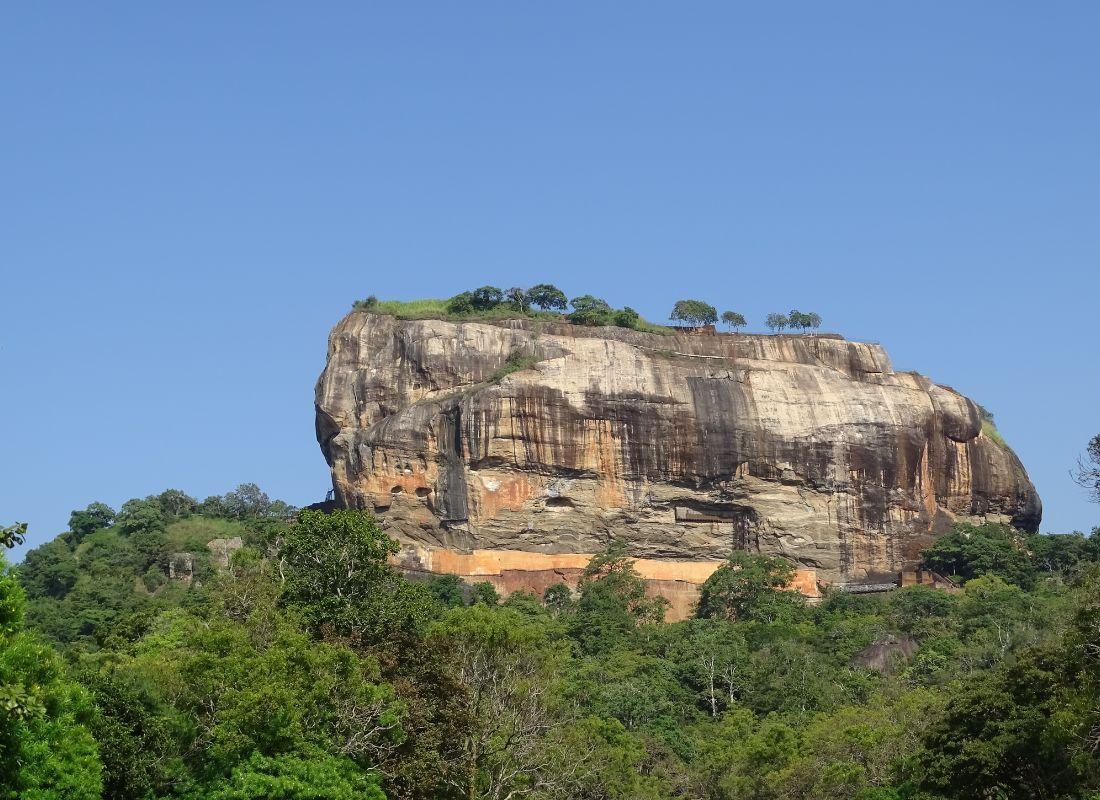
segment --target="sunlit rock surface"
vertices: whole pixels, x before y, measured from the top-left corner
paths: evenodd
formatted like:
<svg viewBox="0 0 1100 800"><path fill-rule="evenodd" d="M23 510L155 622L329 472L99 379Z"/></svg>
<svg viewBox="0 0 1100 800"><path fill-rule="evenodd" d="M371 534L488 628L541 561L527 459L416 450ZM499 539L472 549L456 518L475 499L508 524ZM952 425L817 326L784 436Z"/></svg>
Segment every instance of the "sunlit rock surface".
<svg viewBox="0 0 1100 800"><path fill-rule="evenodd" d="M668 562L677 579L694 587L701 573L688 562L716 566L734 547L787 556L826 582L849 581L911 565L925 545L956 519L1007 521L1031 531L1038 527L1042 505L1014 452L983 434L980 416L972 401L915 373L895 373L882 347L829 336L702 334L657 335L624 329L529 321L490 322L405 321L357 310L337 324L330 337L327 364L316 386L317 437L331 469L337 503L375 511L390 533L407 545L405 559L423 564L427 553L509 552L509 569L523 570L523 554L585 556L602 550L613 536L626 539L633 555L648 562ZM501 376L499 372L512 354L535 357L535 366ZM448 570L509 584L500 571L460 572L474 561ZM531 573L542 573L544 563L531 556Z"/></svg>

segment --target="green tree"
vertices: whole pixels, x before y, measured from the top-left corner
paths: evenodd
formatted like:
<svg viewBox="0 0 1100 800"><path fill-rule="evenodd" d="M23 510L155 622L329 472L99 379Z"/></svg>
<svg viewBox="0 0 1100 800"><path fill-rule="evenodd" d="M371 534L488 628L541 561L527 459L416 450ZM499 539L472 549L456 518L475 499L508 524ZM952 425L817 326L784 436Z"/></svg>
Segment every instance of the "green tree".
<svg viewBox="0 0 1100 800"><path fill-rule="evenodd" d="M683 635L677 636L669 647L670 656L677 664L683 681L695 692L697 705L713 717L736 706L745 689L748 677L749 647L743 631L736 626L715 623L708 620L691 620L682 627Z"/></svg>
<svg viewBox="0 0 1100 800"><path fill-rule="evenodd" d="M578 585L579 596L572 606L567 622L570 635L577 640L583 650L590 653L605 651L626 644L639 624L662 621L668 602L662 598L646 598L644 581L634 568L634 561L628 555L626 542L617 539L612 541L604 552L596 555L585 568Z"/></svg>
<svg viewBox="0 0 1100 800"><path fill-rule="evenodd" d="M449 314L460 316L465 316L471 314L475 309L473 302L473 294L468 291L454 296L447 301L446 305L446 309Z"/></svg>
<svg viewBox="0 0 1100 800"><path fill-rule="evenodd" d="M474 310L479 311L486 311L491 310L502 304L504 300L504 292L497 287L487 285L471 291L470 302Z"/></svg>
<svg viewBox="0 0 1100 800"><path fill-rule="evenodd" d="M122 800L171 796L173 788L189 782L180 746L180 738L186 734L183 727L171 708L158 699L156 689L126 669L107 667L100 670L88 663L81 679L92 693L97 711L90 724L103 764L103 797L107 800Z"/></svg>
<svg viewBox="0 0 1100 800"><path fill-rule="evenodd" d="M569 316L570 321L575 324L591 326L608 325L612 314L611 306L605 301L590 295L584 295L571 300L573 311Z"/></svg>
<svg viewBox="0 0 1100 800"><path fill-rule="evenodd" d="M923 689L896 695L880 695L867 705L843 707L832 713L816 714L802 732L802 747L787 765L769 775L769 781L779 797L812 800L857 798L861 800L901 800L894 789L907 779L906 766L911 754L919 749L922 735L928 724L939 712L939 703L933 694Z"/></svg>
<svg viewBox="0 0 1100 800"><path fill-rule="evenodd" d="M125 536L131 536L137 533L152 531L163 531L166 527L167 521L164 513L159 504L154 500L132 499L123 504L117 519L119 531Z"/></svg>
<svg viewBox="0 0 1100 800"><path fill-rule="evenodd" d="M241 624L225 619L203 620L181 613L166 619L138 645L138 656L130 667L141 679L155 680L168 691L164 695L184 721L183 754L194 777L199 783L216 782L255 753L267 757L309 754L318 750L343 754L367 767L385 760L404 736L399 722L403 710L389 685L380 683L377 664L359 656L346 647L311 641L290 618L268 608Z"/></svg>
<svg viewBox="0 0 1100 800"><path fill-rule="evenodd" d="M196 500L179 489L169 489L156 496L156 501L166 517L173 520L186 518L194 512L198 504Z"/></svg>
<svg viewBox="0 0 1100 800"><path fill-rule="evenodd" d="M0 555L0 798L7 800L98 800L102 792L102 765L98 757L96 744L87 728L95 710L86 691L67 677L60 656L23 628L24 595Z"/></svg>
<svg viewBox="0 0 1100 800"><path fill-rule="evenodd" d="M44 597L63 598L76 582L78 575L77 561L64 539L59 537L28 552L22 564L18 566L16 571L20 582L32 597Z"/></svg>
<svg viewBox="0 0 1100 800"><path fill-rule="evenodd" d="M957 684L948 696L945 714L934 722L924 737L924 748L919 755L920 781L925 788L947 798L999 797L1008 799L1076 797L1081 774L1074 768L1071 752L1073 741L1067 732L1049 724L1056 714L1058 693L1057 664L1051 653L1035 651L998 670Z"/></svg>
<svg viewBox="0 0 1100 800"><path fill-rule="evenodd" d="M670 315L671 320L687 323L692 326L699 326L716 323L718 319L717 311L713 306L702 301L688 299L690 300L680 300L676 302Z"/></svg>
<svg viewBox="0 0 1100 800"><path fill-rule="evenodd" d="M246 761L234 768L230 775L209 787L203 795L209 800L336 800L386 800L386 795L379 786L377 776L361 768L349 759L320 752L303 755L281 755L269 758L255 753Z"/></svg>
<svg viewBox="0 0 1100 800"><path fill-rule="evenodd" d="M466 605L467 585L457 575L440 575L431 577L427 584L434 597L444 606L451 607L459 607Z"/></svg>
<svg viewBox="0 0 1100 800"><path fill-rule="evenodd" d="M782 332L790 323L789 319L785 315L778 313L770 313L766 319L766 326L774 332L772 333Z"/></svg>
<svg viewBox="0 0 1100 800"><path fill-rule="evenodd" d="M541 309L564 311L569 305L565 294L555 286L550 284L539 284L527 290L527 299L529 304L537 306Z"/></svg>
<svg viewBox="0 0 1100 800"><path fill-rule="evenodd" d="M75 510L71 513L69 521L69 529L77 543L89 534L97 530L108 527L113 523L116 515L114 510L103 503L93 502L83 510Z"/></svg>
<svg viewBox="0 0 1100 800"><path fill-rule="evenodd" d="M517 312L526 314L530 309L530 302L526 293L521 287L512 287L505 292L505 296L508 306Z"/></svg>
<svg viewBox="0 0 1100 800"><path fill-rule="evenodd" d="M500 598L499 594L492 583L486 581L473 584L473 602L491 606L495 606L499 604Z"/></svg>
<svg viewBox="0 0 1100 800"><path fill-rule="evenodd" d="M744 316L737 312L729 311L724 311L721 316L722 322L726 324L729 329L738 330L746 326L747 322Z"/></svg>
<svg viewBox="0 0 1100 800"><path fill-rule="evenodd" d="M787 596L795 597L793 593L781 591L793 581L796 571L794 566L785 559L735 550L723 564L702 585L697 613L700 618L741 619L757 614L770 612L775 604L784 602ZM802 601L799 595L796 602Z"/></svg>
<svg viewBox="0 0 1100 800"><path fill-rule="evenodd" d="M572 604L572 591L566 583L556 583L547 588L543 595L543 604L554 613L560 613L569 609Z"/></svg>
<svg viewBox="0 0 1100 800"><path fill-rule="evenodd" d="M1033 534L1027 537L1026 548L1031 554L1032 560L1038 570L1044 570L1049 574L1059 574L1063 576L1073 576L1100 560L1100 529L1096 529L1090 538L1078 531L1070 534Z"/></svg>
<svg viewBox="0 0 1100 800"><path fill-rule="evenodd" d="M558 788L563 778L552 769L561 763L555 738L563 723L554 715L554 676L568 655L562 648L551 646L542 628L512 609L500 609L480 604L447 612L429 631L428 646L451 653L463 691L462 697L469 726L464 743L465 771L460 788L462 796L472 800L527 797Z"/></svg>
<svg viewBox="0 0 1100 800"><path fill-rule="evenodd" d="M641 318L637 311L629 307L625 307L614 312L613 317L613 324L618 327L629 328L636 328Z"/></svg>
<svg viewBox="0 0 1100 800"><path fill-rule="evenodd" d="M398 552L398 543L382 532L371 515L361 511L341 509L329 513L307 509L300 512L297 522L287 531L281 554L285 567L284 596L292 602L326 605L365 602L379 587L380 580L391 574L386 558Z"/></svg>
<svg viewBox="0 0 1100 800"><path fill-rule="evenodd" d="M254 483L245 483L239 485L235 490L226 494L223 498L223 502L227 515L232 518L242 519L251 518L261 518L271 516L278 501L274 501Z"/></svg>
<svg viewBox="0 0 1100 800"><path fill-rule="evenodd" d="M978 526L960 523L922 552L923 564L927 568L949 577L967 580L989 572L1025 588L1033 587L1036 577L1036 566L1024 548L1023 536L1009 526L991 523Z"/></svg>

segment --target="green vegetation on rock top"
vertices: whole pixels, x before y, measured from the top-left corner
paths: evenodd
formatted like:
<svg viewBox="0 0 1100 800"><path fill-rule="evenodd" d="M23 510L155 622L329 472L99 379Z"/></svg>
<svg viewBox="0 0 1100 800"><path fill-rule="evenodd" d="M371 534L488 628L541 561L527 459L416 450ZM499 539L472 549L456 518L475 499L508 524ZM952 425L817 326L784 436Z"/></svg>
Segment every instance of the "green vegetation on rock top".
<svg viewBox="0 0 1100 800"><path fill-rule="evenodd" d="M541 284L527 289L516 287L505 290L490 285L461 293L449 299L425 299L409 301L384 301L372 296L354 303L353 308L394 316L402 320L441 319L456 321L481 320L536 319L564 321L583 326L613 326L660 334L674 333L678 329L649 322L628 306L617 310L604 300L591 295L582 295L569 300L561 290L550 284ZM723 311L720 316L714 306L696 298L675 301L669 319L692 329L715 325L719 320L731 330L739 330L747 325L745 317L736 311ZM819 328L823 319L817 314L792 310L789 315L770 314L766 324L776 332L781 332L787 328L807 330Z"/></svg>
<svg viewBox="0 0 1100 800"><path fill-rule="evenodd" d="M604 301L586 294L567 302L563 293L552 286L544 284L528 290L514 289L504 292L494 287L485 287L447 299L424 299L408 301L382 300L372 297L353 303L354 308L381 314L387 314L403 320L438 319L453 321L493 321L515 319L547 320L589 326L617 326L646 332L663 334L672 332L671 328L646 321L632 309L626 308L617 311ZM570 304L574 307L572 313L564 313Z"/></svg>

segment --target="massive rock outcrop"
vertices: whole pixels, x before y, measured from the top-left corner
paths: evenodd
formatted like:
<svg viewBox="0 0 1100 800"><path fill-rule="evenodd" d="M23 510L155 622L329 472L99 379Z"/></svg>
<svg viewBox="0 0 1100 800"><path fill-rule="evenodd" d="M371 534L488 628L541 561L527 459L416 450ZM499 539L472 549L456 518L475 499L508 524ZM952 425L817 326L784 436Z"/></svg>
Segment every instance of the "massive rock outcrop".
<svg viewBox="0 0 1100 800"><path fill-rule="evenodd" d="M986 433L974 402L916 373L895 373L882 347L824 335L648 334L626 329L529 320L498 322L407 321L356 310L337 325L330 336L327 365L316 387L317 437L331 469L337 503L375 511L390 532L406 544L406 560L425 569L488 577L507 589L569 579L613 537L625 538L648 578L695 585L735 547L783 555L814 571L822 582L853 581L914 563L922 547L956 519L1006 521L1034 531L1042 514L1039 499L1015 453Z"/></svg>

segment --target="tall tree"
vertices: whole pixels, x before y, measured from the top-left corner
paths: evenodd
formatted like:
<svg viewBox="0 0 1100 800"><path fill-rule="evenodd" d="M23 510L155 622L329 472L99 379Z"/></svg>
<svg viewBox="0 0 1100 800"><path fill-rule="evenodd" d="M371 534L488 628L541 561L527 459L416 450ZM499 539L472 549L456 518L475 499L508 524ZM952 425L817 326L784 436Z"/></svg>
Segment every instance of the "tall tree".
<svg viewBox="0 0 1100 800"><path fill-rule="evenodd" d="M534 305L544 310L554 310L563 311L567 308L568 302L565 294L555 286L550 284L539 284L526 291L528 304Z"/></svg>
<svg viewBox="0 0 1100 800"><path fill-rule="evenodd" d="M781 332L790 324L787 316L780 313L770 313L766 319L766 326L774 332Z"/></svg>
<svg viewBox="0 0 1100 800"><path fill-rule="evenodd" d="M428 645L452 655L464 693L463 700L470 726L465 741L466 770L460 789L467 800L505 800L557 794L568 784L572 775L560 773L561 760L556 757L555 735L564 724L553 712L553 679L566 655L562 649L550 647L544 630L518 612L481 605L452 610L430 628Z"/></svg>
<svg viewBox="0 0 1100 800"><path fill-rule="evenodd" d="M1019 532L1009 526L991 523L979 526L959 523L923 551L923 564L928 568L946 576L964 580L991 573L1025 588L1033 586L1036 579L1036 566L1026 549L1026 540Z"/></svg>
<svg viewBox="0 0 1100 800"><path fill-rule="evenodd" d="M517 312L526 313L530 308L530 302L526 293L521 287L511 287L505 293L506 301L511 308Z"/></svg>
<svg viewBox="0 0 1100 800"><path fill-rule="evenodd" d="M741 619L747 617L759 603L774 599L773 594L789 585L795 574L795 567L785 559L735 550L723 565L710 576L702 586L697 613L700 617L731 619Z"/></svg>
<svg viewBox="0 0 1100 800"><path fill-rule="evenodd" d="M390 574L387 558L398 551L398 543L380 530L372 517L364 512L342 509L328 513L307 509L300 512L298 520L287 532L281 554L285 567L284 595L291 601L316 602L356 603L366 599L378 588L379 579Z"/></svg>
<svg viewBox="0 0 1100 800"><path fill-rule="evenodd" d="M729 311L724 311L721 316L721 320L730 328L734 330L738 330L747 325L747 321L743 315L737 312Z"/></svg>
<svg viewBox="0 0 1100 800"><path fill-rule="evenodd" d="M569 316L570 320L575 324L594 326L609 324L612 314L612 309L606 301L591 295L583 295L572 300L573 311Z"/></svg>
<svg viewBox="0 0 1100 800"><path fill-rule="evenodd" d="M689 300L680 300L676 302L670 315L671 320L687 323L692 326L701 326L717 322L718 316L716 309L711 305L699 300L687 299Z"/></svg>
<svg viewBox="0 0 1100 800"><path fill-rule="evenodd" d="M471 294L470 299L470 303L475 310L482 311L486 311L496 307L502 303L504 299L504 294L502 290L496 287L487 285L474 290Z"/></svg>
<svg viewBox="0 0 1100 800"><path fill-rule="evenodd" d="M0 799L11 800L18 798L42 798L46 800L99 800L102 790L102 764L88 726L95 712L86 689L67 678L60 656L31 633L24 630L24 594L0 554Z"/></svg>
<svg viewBox="0 0 1100 800"><path fill-rule="evenodd" d="M83 510L75 510L71 513L69 521L69 529L77 542L96 530L108 527L113 523L116 515L114 510L103 503L93 502Z"/></svg>

